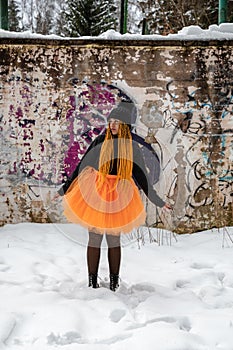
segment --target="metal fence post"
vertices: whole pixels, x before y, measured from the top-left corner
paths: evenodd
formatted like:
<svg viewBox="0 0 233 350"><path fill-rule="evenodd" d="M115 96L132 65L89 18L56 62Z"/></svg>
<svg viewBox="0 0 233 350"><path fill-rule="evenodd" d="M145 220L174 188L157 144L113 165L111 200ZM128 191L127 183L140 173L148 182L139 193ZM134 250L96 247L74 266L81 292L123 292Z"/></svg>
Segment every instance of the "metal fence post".
<svg viewBox="0 0 233 350"><path fill-rule="evenodd" d="M0 0L0 28L6 30L8 30L8 0Z"/></svg>
<svg viewBox="0 0 233 350"><path fill-rule="evenodd" d="M218 19L218 24L225 23L227 22L227 14L228 4L228 0L219 0L219 4Z"/></svg>

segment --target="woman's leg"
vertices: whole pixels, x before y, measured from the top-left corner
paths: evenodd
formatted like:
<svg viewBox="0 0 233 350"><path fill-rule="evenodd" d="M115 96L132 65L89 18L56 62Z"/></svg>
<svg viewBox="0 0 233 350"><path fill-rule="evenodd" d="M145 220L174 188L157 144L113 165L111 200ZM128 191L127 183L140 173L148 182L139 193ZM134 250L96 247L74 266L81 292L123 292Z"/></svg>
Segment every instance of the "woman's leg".
<svg viewBox="0 0 233 350"><path fill-rule="evenodd" d="M121 251L120 240L120 236L106 235L106 238L108 246L108 256L109 268L110 274L119 274L121 258Z"/></svg>
<svg viewBox="0 0 233 350"><path fill-rule="evenodd" d="M119 275L121 259L121 251L120 240L120 236L106 235L106 238L108 246L108 260L109 264L110 280L110 289L114 291L118 288L119 284Z"/></svg>
<svg viewBox="0 0 233 350"><path fill-rule="evenodd" d="M100 257L100 249L103 237L103 235L97 234L93 232L89 232L89 238L87 250L87 260L89 279L89 286L91 286L94 288L98 288L97 278L99 265Z"/></svg>

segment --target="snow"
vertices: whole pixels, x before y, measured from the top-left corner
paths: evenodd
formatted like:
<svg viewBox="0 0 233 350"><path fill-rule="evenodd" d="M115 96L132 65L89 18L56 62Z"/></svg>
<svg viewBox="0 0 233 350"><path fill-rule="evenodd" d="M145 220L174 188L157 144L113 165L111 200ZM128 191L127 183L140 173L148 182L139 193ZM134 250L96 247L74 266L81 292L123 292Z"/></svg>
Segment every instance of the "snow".
<svg viewBox="0 0 233 350"><path fill-rule="evenodd" d="M0 228L0 349L49 350L75 350L79 349L92 350L124 350L128 349L185 350L231 350L233 345L233 244L230 238L233 234L233 227L219 230L211 230L197 233L174 236L165 231L153 229L152 234L156 238L163 236L164 244L150 243L145 229L145 244L139 244L134 240L125 240L122 249L121 282L120 287L115 293L109 290L108 283L107 250L103 244L99 274L101 287L97 289L87 288L86 246L83 240L79 240L79 236L86 235L86 231L78 226L70 224L44 224L23 223L13 225L9 224Z"/></svg>
<svg viewBox="0 0 233 350"><path fill-rule="evenodd" d="M73 40L77 39L80 40L84 39L97 40L103 39L108 40L164 40L162 41L171 40L199 40L203 41L212 40L233 40L233 23L223 23L219 25L210 25L208 29L202 29L200 26L194 25L182 28L178 33L174 34L169 34L165 36L153 34L154 35L129 34L131 33L121 34L118 32L113 30L109 30L100 35L96 37L85 36L81 37L73 38L63 37L53 34L49 35L45 35L34 33L30 31L20 32L12 32L0 29L0 38L23 38L40 39L63 40Z"/></svg>

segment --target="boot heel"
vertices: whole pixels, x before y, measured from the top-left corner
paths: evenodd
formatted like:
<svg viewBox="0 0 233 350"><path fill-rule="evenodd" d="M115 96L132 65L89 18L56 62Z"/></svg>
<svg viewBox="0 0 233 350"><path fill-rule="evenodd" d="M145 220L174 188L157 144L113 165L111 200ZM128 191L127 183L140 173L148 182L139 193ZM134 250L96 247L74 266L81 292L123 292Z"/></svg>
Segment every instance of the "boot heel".
<svg viewBox="0 0 233 350"><path fill-rule="evenodd" d="M114 291L114 292L118 289L119 285L119 275L117 274L110 274L110 290Z"/></svg>
<svg viewBox="0 0 233 350"><path fill-rule="evenodd" d="M99 288L99 285L97 281L97 276L98 278L97 274L89 274L89 282L88 286L94 288Z"/></svg>

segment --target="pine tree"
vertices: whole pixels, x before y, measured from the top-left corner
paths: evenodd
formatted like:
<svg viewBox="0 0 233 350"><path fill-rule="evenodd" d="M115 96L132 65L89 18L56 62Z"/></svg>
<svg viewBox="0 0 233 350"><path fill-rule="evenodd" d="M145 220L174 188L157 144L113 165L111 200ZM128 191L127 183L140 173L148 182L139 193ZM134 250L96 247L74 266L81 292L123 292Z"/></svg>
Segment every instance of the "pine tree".
<svg viewBox="0 0 233 350"><path fill-rule="evenodd" d="M102 33L110 29L116 29L116 8L113 0L67 0L68 8L66 13L67 27L70 37L81 36L97 36Z"/></svg>
<svg viewBox="0 0 233 350"><path fill-rule="evenodd" d="M8 5L8 16L9 30L12 31L19 31L20 29L20 24L19 26L20 18L19 7L15 0L9 0Z"/></svg>

